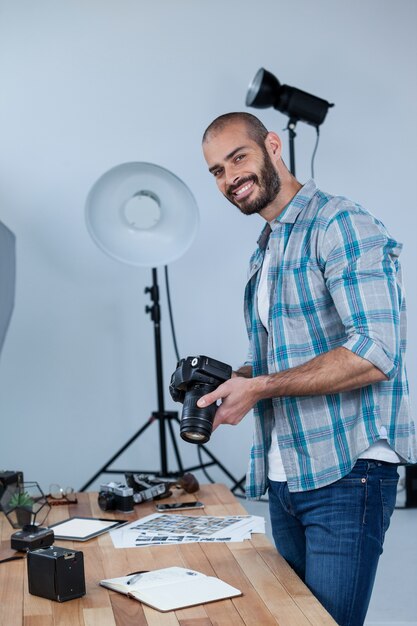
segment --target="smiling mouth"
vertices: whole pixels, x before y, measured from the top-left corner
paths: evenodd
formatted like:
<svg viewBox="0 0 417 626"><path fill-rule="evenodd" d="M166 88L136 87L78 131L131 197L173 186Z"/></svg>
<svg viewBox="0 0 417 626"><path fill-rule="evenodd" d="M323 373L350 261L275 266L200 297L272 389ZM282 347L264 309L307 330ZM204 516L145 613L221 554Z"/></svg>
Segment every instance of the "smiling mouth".
<svg viewBox="0 0 417 626"><path fill-rule="evenodd" d="M250 193L255 183L254 179L249 181L245 182L244 184L240 186L236 189L232 191L232 194L234 198L239 200L244 198L248 196Z"/></svg>

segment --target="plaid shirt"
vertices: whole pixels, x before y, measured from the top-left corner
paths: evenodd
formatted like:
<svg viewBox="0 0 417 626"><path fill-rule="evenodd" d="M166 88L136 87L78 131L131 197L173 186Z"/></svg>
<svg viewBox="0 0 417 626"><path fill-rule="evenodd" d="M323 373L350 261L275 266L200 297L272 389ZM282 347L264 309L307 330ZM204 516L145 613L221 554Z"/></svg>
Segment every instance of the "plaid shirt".
<svg viewBox="0 0 417 626"><path fill-rule="evenodd" d="M245 292L245 317L248 331L254 376L278 372L301 364L341 345L371 362L387 376L388 380L347 392L316 396L278 397L258 402L254 409L254 436L247 479L247 497L258 498L265 493L267 485L267 458L274 422L290 491L304 491L330 484L350 472L360 454L379 439L386 429L389 445L407 462L417 462L415 426L409 415L408 386L404 362L406 323L406 310L398 257L402 246L391 237L381 223L361 207L345 198L332 196L317 189L313 181L309 181L292 200L271 228L266 224L250 262L249 277ZM265 248L269 238L271 258L267 281L270 298L268 333L259 318L256 294Z"/></svg>

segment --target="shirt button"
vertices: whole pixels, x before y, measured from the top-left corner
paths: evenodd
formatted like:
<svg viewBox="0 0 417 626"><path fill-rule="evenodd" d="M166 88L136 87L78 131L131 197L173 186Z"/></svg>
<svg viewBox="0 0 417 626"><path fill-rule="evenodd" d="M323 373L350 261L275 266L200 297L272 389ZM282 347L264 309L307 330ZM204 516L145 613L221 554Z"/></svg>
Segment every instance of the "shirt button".
<svg viewBox="0 0 417 626"><path fill-rule="evenodd" d="M362 484L366 483L366 478L362 478L361 481Z"/></svg>

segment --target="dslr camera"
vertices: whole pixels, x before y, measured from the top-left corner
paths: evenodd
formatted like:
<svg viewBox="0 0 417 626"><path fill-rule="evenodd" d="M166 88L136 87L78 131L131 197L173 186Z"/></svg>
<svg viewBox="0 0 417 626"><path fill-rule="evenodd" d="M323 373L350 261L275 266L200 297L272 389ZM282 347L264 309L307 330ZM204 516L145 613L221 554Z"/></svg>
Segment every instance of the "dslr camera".
<svg viewBox="0 0 417 626"><path fill-rule="evenodd" d="M221 384L231 378L232 370L231 366L206 356L190 356L179 361L177 368L172 375L170 385L170 394L174 401L183 403L183 409L180 424L180 436L187 442L199 444L204 444L210 439L214 417L217 408L216 403L200 409L197 405L197 401L204 395L214 390Z"/></svg>
<svg viewBox="0 0 417 626"><path fill-rule="evenodd" d="M101 485L98 497L98 504L103 511L113 511L115 510L123 512L133 512L134 499L133 496L134 492L133 488L127 486L121 483L110 482L110 483Z"/></svg>

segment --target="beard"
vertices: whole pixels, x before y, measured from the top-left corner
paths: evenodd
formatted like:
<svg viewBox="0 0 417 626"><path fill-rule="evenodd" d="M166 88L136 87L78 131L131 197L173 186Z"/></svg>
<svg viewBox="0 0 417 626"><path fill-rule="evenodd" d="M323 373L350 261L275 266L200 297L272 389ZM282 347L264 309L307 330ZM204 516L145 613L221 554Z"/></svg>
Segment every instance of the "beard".
<svg viewBox="0 0 417 626"><path fill-rule="evenodd" d="M229 186L226 191L225 197L240 210L243 214L248 215L257 214L274 201L281 189L281 181L279 176L272 163L268 153L263 147L263 163L259 175L253 174L239 180L238 184ZM233 191L242 185L252 180L258 187L258 196L252 200L250 198L237 201L233 195Z"/></svg>

